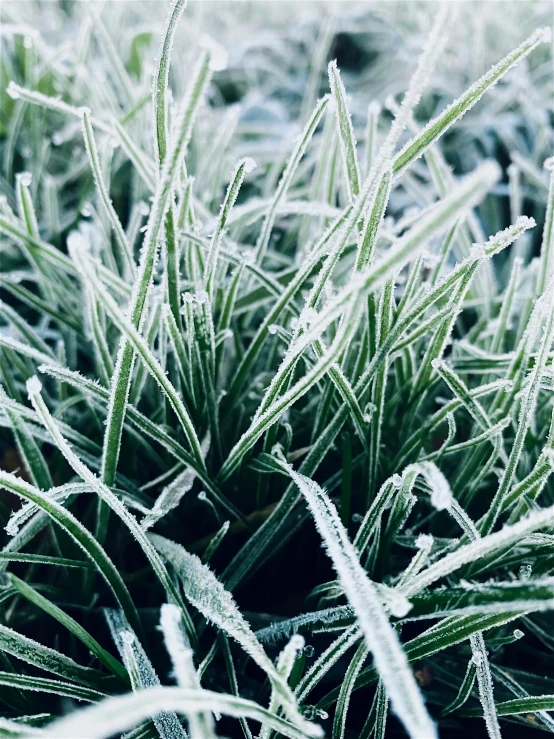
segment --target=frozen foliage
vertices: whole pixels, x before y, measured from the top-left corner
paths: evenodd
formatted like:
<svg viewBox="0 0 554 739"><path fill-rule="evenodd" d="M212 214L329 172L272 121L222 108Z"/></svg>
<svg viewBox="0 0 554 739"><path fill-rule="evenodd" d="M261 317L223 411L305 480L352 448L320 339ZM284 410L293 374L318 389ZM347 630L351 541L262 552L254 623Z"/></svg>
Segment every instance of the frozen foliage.
<svg viewBox="0 0 554 739"><path fill-rule="evenodd" d="M436 729L426 711L423 700L394 631L381 604L375 587L368 578L360 564L355 549L349 540L335 508L323 490L313 481L296 473L283 461L284 467L304 496L350 603L355 613L395 711L411 736L436 736Z"/></svg>
<svg viewBox="0 0 554 739"><path fill-rule="evenodd" d="M0 466L2 533L0 548L0 734L10 736L165 738L388 737L399 731L389 707L412 738L473 731L476 718L490 737L500 737L505 721L518 721L522 734L554 728L554 671L549 615L554 608L553 534L554 168L552 164L552 6L547 2L482 4L477 14L472 3L289 3L82 3L3 0L1 14L3 84L0 90Z"/></svg>

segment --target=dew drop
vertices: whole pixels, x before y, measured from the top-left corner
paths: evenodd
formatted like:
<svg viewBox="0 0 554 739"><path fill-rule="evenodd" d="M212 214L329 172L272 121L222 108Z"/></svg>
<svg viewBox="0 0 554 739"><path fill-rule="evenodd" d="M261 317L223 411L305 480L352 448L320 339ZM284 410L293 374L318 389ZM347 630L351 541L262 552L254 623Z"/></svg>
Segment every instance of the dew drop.
<svg viewBox="0 0 554 739"><path fill-rule="evenodd" d="M22 172L17 175L17 179L18 178L20 183L25 187L30 187L32 182L32 174L28 172Z"/></svg>
<svg viewBox="0 0 554 739"><path fill-rule="evenodd" d="M11 99L16 100L20 98L20 94L16 87L15 82L11 81L8 86L6 90Z"/></svg>
<svg viewBox="0 0 554 739"><path fill-rule="evenodd" d="M526 565L522 565L519 569L519 573L520 577L523 580L529 580L532 574L532 566L529 564L524 564Z"/></svg>
<svg viewBox="0 0 554 739"><path fill-rule="evenodd" d="M306 645L304 648L304 653L307 658L309 658L313 657L315 650L313 646L311 645Z"/></svg>

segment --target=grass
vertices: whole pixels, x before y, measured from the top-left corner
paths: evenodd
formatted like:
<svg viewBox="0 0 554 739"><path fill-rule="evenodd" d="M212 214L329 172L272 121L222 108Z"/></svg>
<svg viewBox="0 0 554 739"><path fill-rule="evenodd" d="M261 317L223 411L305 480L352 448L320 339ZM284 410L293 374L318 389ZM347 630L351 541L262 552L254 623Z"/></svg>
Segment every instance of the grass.
<svg viewBox="0 0 554 739"><path fill-rule="evenodd" d="M512 736L554 729L554 556L554 407L552 402L554 321L554 188L550 4L502 3L466 3L304 4L212 3L17 3L3 2L0 108L0 457L1 515L0 737L98 738L332 737Z"/></svg>

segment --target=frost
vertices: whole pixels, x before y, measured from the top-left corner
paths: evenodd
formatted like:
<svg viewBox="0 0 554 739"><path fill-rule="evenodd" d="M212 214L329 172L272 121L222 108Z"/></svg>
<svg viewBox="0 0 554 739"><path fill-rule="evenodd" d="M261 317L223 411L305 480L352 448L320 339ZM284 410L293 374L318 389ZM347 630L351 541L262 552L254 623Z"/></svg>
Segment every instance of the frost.
<svg viewBox="0 0 554 739"><path fill-rule="evenodd" d="M128 645L133 645L136 639L135 636L131 631L125 630L120 632L120 637L123 642Z"/></svg>
<svg viewBox="0 0 554 739"><path fill-rule="evenodd" d="M152 688L160 686L160 681L145 651L134 633L131 629L122 611L118 611L105 608L104 613L114 641L130 677L132 686L135 691L141 688ZM175 713L166 711L160 711L151 716L161 739L185 739L186 736Z"/></svg>
<svg viewBox="0 0 554 739"><path fill-rule="evenodd" d="M6 531L8 535L12 537L17 535L19 531L19 526L15 523L10 520L9 520L6 526L5 527L5 531Z"/></svg>
<svg viewBox="0 0 554 739"><path fill-rule="evenodd" d="M200 682L195 670L192 651L180 627L181 617L181 609L173 604L164 604L161 609L160 627L164 636L164 643L172 661L174 674L180 687L192 689L200 689ZM189 725L189 732L192 738L196 737L204 739L217 739L213 717L211 711L191 711L187 714Z"/></svg>
<svg viewBox="0 0 554 739"><path fill-rule="evenodd" d="M478 261L484 259L487 255L486 249L483 244L473 243L471 246L469 253L469 258L474 261Z"/></svg>
<svg viewBox="0 0 554 739"><path fill-rule="evenodd" d="M156 500L154 506L141 522L142 529L146 530L169 512L177 507L183 497L192 487L196 478L197 471L190 467L186 467L170 484L165 487L160 495ZM207 450L205 441L203 445L203 450ZM206 442L209 448L209 435Z"/></svg>
<svg viewBox="0 0 554 739"><path fill-rule="evenodd" d="M182 582L185 597L209 620L238 642L244 650L267 674L285 712L291 721L302 727L309 735L313 735L314 727L303 722L298 712L296 701L287 683L277 671L239 610L232 596L217 579L210 569L195 555L188 552L182 547L169 540L157 535L151 534L151 539L157 549L175 568Z"/></svg>
<svg viewBox="0 0 554 739"><path fill-rule="evenodd" d="M424 534L420 534L416 541L416 546L420 549L430 551L434 543L434 539L432 535Z"/></svg>
<svg viewBox="0 0 554 739"><path fill-rule="evenodd" d="M32 183L32 174L29 172L22 172L17 175L17 178L23 187L30 187Z"/></svg>
<svg viewBox="0 0 554 739"><path fill-rule="evenodd" d="M42 388L42 384L36 375L35 375L27 380L26 385L29 397L30 398L41 393Z"/></svg>
<svg viewBox="0 0 554 739"><path fill-rule="evenodd" d="M451 507L453 500L451 489L444 475L433 462L421 462L410 466L408 469L412 469L425 477L430 489L430 496L431 504L438 510L445 510Z"/></svg>
<svg viewBox="0 0 554 739"><path fill-rule="evenodd" d="M308 478L296 472L281 456L281 465L298 487L305 498L348 599L354 610L367 644L373 655L376 667L387 691L393 708L412 736L437 737L436 729L427 712L420 692L403 650L385 612L375 585L370 581L359 562L357 554L344 529L334 505L320 486Z"/></svg>

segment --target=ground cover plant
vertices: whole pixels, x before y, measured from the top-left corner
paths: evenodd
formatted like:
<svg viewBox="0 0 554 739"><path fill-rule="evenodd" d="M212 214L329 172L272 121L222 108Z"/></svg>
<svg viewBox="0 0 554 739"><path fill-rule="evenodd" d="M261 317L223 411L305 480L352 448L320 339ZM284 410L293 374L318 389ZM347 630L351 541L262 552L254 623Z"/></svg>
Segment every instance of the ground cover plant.
<svg viewBox="0 0 554 739"><path fill-rule="evenodd" d="M2 3L0 114L0 514L3 524L0 558L0 737L86 738L351 737L519 736L554 731L554 507L553 468L554 212L551 3L288 3L12 2Z"/></svg>

